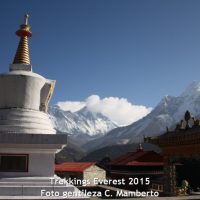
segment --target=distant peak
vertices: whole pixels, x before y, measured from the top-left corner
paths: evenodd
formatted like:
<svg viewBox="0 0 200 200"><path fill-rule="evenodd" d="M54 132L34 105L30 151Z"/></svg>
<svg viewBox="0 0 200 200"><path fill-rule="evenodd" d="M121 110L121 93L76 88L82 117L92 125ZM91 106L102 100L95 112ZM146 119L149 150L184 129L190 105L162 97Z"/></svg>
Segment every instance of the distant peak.
<svg viewBox="0 0 200 200"><path fill-rule="evenodd" d="M158 105L164 105L168 104L169 101L173 98L175 97L169 95L165 95L162 99Z"/></svg>
<svg viewBox="0 0 200 200"><path fill-rule="evenodd" d="M173 97L169 95L165 95L163 99L168 101L168 100L172 98Z"/></svg>
<svg viewBox="0 0 200 200"><path fill-rule="evenodd" d="M77 111L74 113L80 114L86 116L93 116L94 118L98 117L107 119L109 118L99 112L94 112L90 111L86 106L84 107L78 111Z"/></svg>
<svg viewBox="0 0 200 200"><path fill-rule="evenodd" d="M196 81L193 81L192 83L188 85L188 86L181 95L182 96L191 96L196 94L200 94L200 82Z"/></svg>

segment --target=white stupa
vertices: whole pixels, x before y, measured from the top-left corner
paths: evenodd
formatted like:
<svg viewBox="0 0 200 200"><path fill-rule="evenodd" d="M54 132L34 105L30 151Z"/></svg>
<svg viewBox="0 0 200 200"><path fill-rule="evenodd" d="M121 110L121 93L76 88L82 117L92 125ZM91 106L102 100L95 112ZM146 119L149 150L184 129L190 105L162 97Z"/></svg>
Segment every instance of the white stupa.
<svg viewBox="0 0 200 200"><path fill-rule="evenodd" d="M46 111L55 86L55 81L47 79L40 75L32 72L32 68L29 57L28 38L31 37L30 27L28 23L28 15L26 15L24 23L16 33L20 38L19 45L12 65L10 65L9 73L0 74L0 199L62 199L62 191L78 191L73 185L56 185L50 181L54 177L54 167L55 153L62 149L67 142L67 135L63 134L57 134ZM41 194L41 190L50 191L60 191L60 197L46 197L43 192L43 197ZM79 199L76 197L70 197L70 199Z"/></svg>

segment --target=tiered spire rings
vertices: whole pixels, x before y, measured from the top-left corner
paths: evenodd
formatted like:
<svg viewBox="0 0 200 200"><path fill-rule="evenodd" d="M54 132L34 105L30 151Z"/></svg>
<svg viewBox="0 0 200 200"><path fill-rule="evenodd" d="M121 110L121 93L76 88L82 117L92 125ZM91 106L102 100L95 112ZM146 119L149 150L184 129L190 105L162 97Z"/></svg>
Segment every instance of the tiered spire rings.
<svg viewBox="0 0 200 200"><path fill-rule="evenodd" d="M21 38L18 46L16 54L14 59L13 64L23 64L30 65L29 49L28 44L28 38L32 36L32 33L30 31L30 25L28 23L29 14L28 16L27 14L25 15L24 24L21 25L19 30L17 32L16 30L16 35L20 37Z"/></svg>

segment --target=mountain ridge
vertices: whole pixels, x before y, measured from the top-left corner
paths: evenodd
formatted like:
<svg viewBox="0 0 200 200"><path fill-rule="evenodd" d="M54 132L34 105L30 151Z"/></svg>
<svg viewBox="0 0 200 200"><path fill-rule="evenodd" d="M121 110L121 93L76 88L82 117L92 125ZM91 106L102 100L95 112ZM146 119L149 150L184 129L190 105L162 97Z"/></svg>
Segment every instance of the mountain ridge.
<svg viewBox="0 0 200 200"><path fill-rule="evenodd" d="M182 119L186 110L189 110L191 114L195 117L200 117L200 82L193 82L177 97L168 95L163 97L156 107L146 116L139 120L127 126L115 128L109 132L104 136L87 143L83 146L86 150L90 152L100 148L117 144L127 144L135 142L135 143L143 141L143 136L157 136L165 133L167 128L171 129L175 128L176 124Z"/></svg>
<svg viewBox="0 0 200 200"><path fill-rule="evenodd" d="M107 117L103 115L100 113L93 113L91 112L85 107L80 110L75 112L67 111L62 110L59 106L55 105L48 108L48 112L53 123L55 128L59 131L62 132L67 133L75 137L79 136L87 138L91 137L91 139L94 138L99 137L105 134L112 129L118 127L118 126Z"/></svg>

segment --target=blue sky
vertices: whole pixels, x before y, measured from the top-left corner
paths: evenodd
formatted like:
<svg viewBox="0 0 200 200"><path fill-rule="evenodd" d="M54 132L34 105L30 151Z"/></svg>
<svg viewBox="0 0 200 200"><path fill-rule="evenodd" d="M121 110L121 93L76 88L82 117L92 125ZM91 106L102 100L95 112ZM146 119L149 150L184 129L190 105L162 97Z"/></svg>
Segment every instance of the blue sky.
<svg viewBox="0 0 200 200"><path fill-rule="evenodd" d="M31 31L33 32L33 36L30 40L30 49L31 61L34 71L52 79L56 79L57 83L54 95L52 99L53 104L59 101L82 101L89 96L94 94L98 95L102 98L109 97L127 98L130 103L144 105L150 107L154 107L161 99L165 94L175 95L179 95L184 89L189 84L194 80L200 81L200 1L196 0L96 0L45 0L41 1L37 0L31 0L27 1L19 0L14 1L10 0L0 0L0 24L1 28L0 49L0 65L1 72L7 71L8 65L12 62L17 46L19 40L14 33L22 23L24 14L29 12L30 16Z"/></svg>

